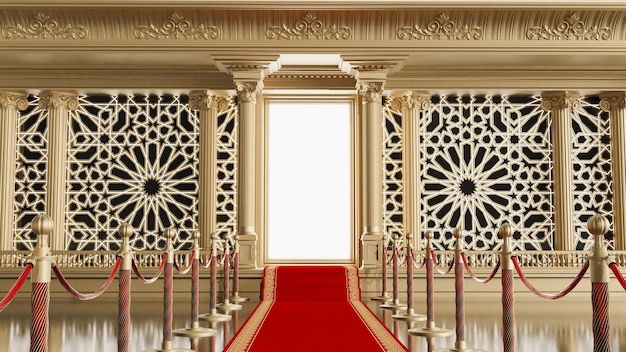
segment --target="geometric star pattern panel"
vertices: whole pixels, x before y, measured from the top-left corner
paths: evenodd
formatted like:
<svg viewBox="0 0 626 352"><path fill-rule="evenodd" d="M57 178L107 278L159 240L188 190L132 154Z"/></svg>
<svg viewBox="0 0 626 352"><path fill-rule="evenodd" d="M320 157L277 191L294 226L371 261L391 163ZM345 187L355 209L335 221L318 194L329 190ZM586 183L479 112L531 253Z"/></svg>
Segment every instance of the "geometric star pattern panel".
<svg viewBox="0 0 626 352"><path fill-rule="evenodd" d="M392 99L388 97L384 97L383 104L383 193L384 200L383 217L383 225L388 247L391 248L392 240L396 240L396 244L399 249L404 248L403 205L402 151L402 117L400 111L393 110L391 103Z"/></svg>
<svg viewBox="0 0 626 352"><path fill-rule="evenodd" d="M18 126L16 148L15 201L13 230L14 228L13 245L14 249L33 251L37 240L31 230L31 222L35 216L45 211L46 176L47 172L47 111L39 109L38 104L39 98L31 96L27 99L29 103L26 110L21 111L18 120Z"/></svg>
<svg viewBox="0 0 626 352"><path fill-rule="evenodd" d="M575 250L590 250L593 244L593 239L587 229L587 222L590 217L596 214L601 214L608 219L611 226L606 236L612 239L613 221L611 172L610 131L609 113L600 110L598 97L587 97L581 101L581 108L574 111L572 115L573 143L574 204L574 222Z"/></svg>
<svg viewBox="0 0 626 352"><path fill-rule="evenodd" d="M170 95L116 95L79 97L79 110L72 112L68 149L68 205L66 209L66 230L69 235L68 250L118 250L120 241L117 231L123 221L135 227L135 234L130 240L133 250L145 250L164 248L163 230L172 227L176 229L177 235L173 242L176 249L190 249L192 244L191 234L197 227L198 185L198 125L196 113L190 109L182 97Z"/></svg>
<svg viewBox="0 0 626 352"><path fill-rule="evenodd" d="M549 124L546 113L540 109L540 99L536 97L472 96L434 96L430 109L423 114L422 125L422 228L432 230L434 238L433 244L436 249L454 249L453 229L458 228L464 230L464 247L473 250L498 250L502 243L498 238L498 229L503 222L509 222L514 230L512 245L516 250L553 249L553 232L551 196L551 152Z"/></svg>

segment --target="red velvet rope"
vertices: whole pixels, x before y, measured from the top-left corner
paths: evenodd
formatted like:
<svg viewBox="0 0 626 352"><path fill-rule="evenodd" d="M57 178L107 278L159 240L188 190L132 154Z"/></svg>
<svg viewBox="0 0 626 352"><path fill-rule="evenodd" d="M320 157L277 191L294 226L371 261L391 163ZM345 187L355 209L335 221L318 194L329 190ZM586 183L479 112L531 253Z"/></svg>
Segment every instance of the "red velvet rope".
<svg viewBox="0 0 626 352"><path fill-rule="evenodd" d="M436 265L434 266L438 273L442 275L445 275L449 273L454 266L455 262L454 256L451 261L447 270L440 270L438 266ZM431 252L431 256L435 264L437 263L434 252Z"/></svg>
<svg viewBox="0 0 626 352"><path fill-rule="evenodd" d="M59 268L54 263L52 268L59 281L64 288L72 295L80 300L90 300L99 297L102 293L106 291L112 282L115 277L115 275L121 264L123 258L118 256L115 264L106 282L96 291L94 293L86 294L81 293L74 289L63 275Z"/></svg>
<svg viewBox="0 0 626 352"><path fill-rule="evenodd" d="M27 263L27 264L22 273L18 278L5 297L0 302L0 312L4 310L12 301L15 297L17 293L21 288L28 277L33 267L33 263Z"/></svg>
<svg viewBox="0 0 626 352"><path fill-rule="evenodd" d="M518 261L516 257L511 257L512 261L517 272L521 280L527 288L537 296L542 298L555 300L563 297L573 290L577 285L580 281L588 269L589 265L589 261L587 260L581 269L579 273L574 279L566 288L559 292L554 294L549 294L543 293L538 290L531 285L527 280L524 275Z"/></svg>
<svg viewBox="0 0 626 352"><path fill-rule="evenodd" d="M462 258L465 268L469 275L475 282L483 284L487 283L493 279L496 273L497 273L500 266L500 257L498 260L493 270L489 276L485 279L480 279L475 276L472 272L468 264L467 259L465 255L465 253L461 253Z"/></svg>
<svg viewBox="0 0 626 352"><path fill-rule="evenodd" d="M186 275L190 270L192 266L195 255L195 251L192 251L191 254L188 267L186 269L182 270L176 262L174 262L174 267L178 272L179 274Z"/></svg>
<svg viewBox="0 0 626 352"><path fill-rule="evenodd" d="M167 253L164 253L161 260L161 263L156 274L155 274L153 278L149 279L146 279L140 272L135 260L133 258L132 265L133 270L139 279L141 281L146 284L150 284L155 282L160 276L164 268L166 261L167 257Z"/></svg>
<svg viewBox="0 0 626 352"><path fill-rule="evenodd" d="M426 262L426 256L423 260L421 264L417 264L417 262L415 259L415 254L412 248L410 251L411 256L413 260L413 265L416 269L420 269L423 268Z"/></svg>
<svg viewBox="0 0 626 352"><path fill-rule="evenodd" d="M620 270L616 263L610 263L609 266L610 268L613 272L618 281L621 285L624 290L626 290L626 280Z"/></svg>
<svg viewBox="0 0 626 352"><path fill-rule="evenodd" d="M204 269L209 268L211 263L213 259L213 250L211 250L208 257L209 259L207 263L204 263L201 256L199 259L199 262Z"/></svg>

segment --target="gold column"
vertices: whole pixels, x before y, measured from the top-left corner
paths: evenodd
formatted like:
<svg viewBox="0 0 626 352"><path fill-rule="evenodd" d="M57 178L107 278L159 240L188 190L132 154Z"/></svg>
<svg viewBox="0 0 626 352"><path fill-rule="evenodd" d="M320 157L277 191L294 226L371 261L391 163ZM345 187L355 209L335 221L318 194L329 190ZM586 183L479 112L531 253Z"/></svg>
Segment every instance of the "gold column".
<svg viewBox="0 0 626 352"><path fill-rule="evenodd" d="M17 133L17 123L20 110L26 109L28 105L26 93L18 92L14 92L0 91L0 131L0 166L1 170L0 175L0 205L0 250L13 250L14 231L13 230L15 190L16 155Z"/></svg>
<svg viewBox="0 0 626 352"><path fill-rule="evenodd" d="M611 140L611 156L613 203L613 216L615 244L615 250L626 250L626 235L624 232L626 229L626 187L625 183L626 171L626 120L624 110L626 107L626 92L611 92L602 95L600 106L602 110L609 111Z"/></svg>
<svg viewBox="0 0 626 352"><path fill-rule="evenodd" d="M238 170L237 209L238 229L237 238L239 245L239 265L243 269L256 267L256 255L257 235L255 229L256 194L255 181L256 160L255 155L256 135L256 99L262 88L262 81L236 81L237 100L239 109L238 160Z"/></svg>
<svg viewBox="0 0 626 352"><path fill-rule="evenodd" d="M579 95L569 92L544 92L542 96L541 108L550 112L552 133L553 173L554 177L553 182L555 221L555 250L574 250L573 236L574 232L573 191L572 140L571 111L580 107Z"/></svg>
<svg viewBox="0 0 626 352"><path fill-rule="evenodd" d="M396 104L398 104L402 114L403 136L403 190L404 230L406 238L412 238L411 248L416 248L415 244L420 240L420 210L421 188L419 174L420 176L420 133L419 128L420 112L428 109L431 103L429 94L418 92L408 92L394 99L394 108L397 109Z"/></svg>
<svg viewBox="0 0 626 352"><path fill-rule="evenodd" d="M216 144L217 140L217 115L220 108L223 109L227 103L226 100L215 95L208 91L192 91L189 96L189 104L190 108L199 111L199 185L198 189L199 197L199 203L198 205L199 217L198 216L200 236L199 242L201 248L208 248L211 240L211 235L215 232L216 226L216 186L217 148Z"/></svg>
<svg viewBox="0 0 626 352"><path fill-rule="evenodd" d="M364 172L363 195L363 229L361 238L362 242L362 268L374 268L381 264L381 258L377 255L378 247L384 239L383 218L382 210L383 206L382 177L382 103L383 81L358 81L357 86L362 99L362 120L364 125L363 130L363 168Z"/></svg>
<svg viewBox="0 0 626 352"><path fill-rule="evenodd" d="M68 123L70 117L69 112L78 108L78 103L77 94L68 92L52 91L45 91L40 94L39 107L49 111L47 122L48 130L48 152L46 204L46 214L52 219L54 226L51 247L52 250L66 250L65 221L65 208L67 201L66 189L67 165Z"/></svg>

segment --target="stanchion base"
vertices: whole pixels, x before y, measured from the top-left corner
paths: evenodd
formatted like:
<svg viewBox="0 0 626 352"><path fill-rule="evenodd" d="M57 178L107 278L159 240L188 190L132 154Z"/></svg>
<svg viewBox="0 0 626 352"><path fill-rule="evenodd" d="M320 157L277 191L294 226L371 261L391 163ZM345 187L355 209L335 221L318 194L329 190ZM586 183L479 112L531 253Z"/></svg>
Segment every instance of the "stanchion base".
<svg viewBox="0 0 626 352"><path fill-rule="evenodd" d="M232 320L232 316L224 314L213 312L214 313L200 315L199 318L200 320L207 321L211 323L224 322Z"/></svg>
<svg viewBox="0 0 626 352"><path fill-rule="evenodd" d="M421 337L430 338L438 338L451 336L453 334L453 330L436 327L426 327L422 328L416 328L408 330L409 335L417 336Z"/></svg>
<svg viewBox="0 0 626 352"><path fill-rule="evenodd" d="M217 306L216 308L220 311L224 312L237 311L242 309L242 305L231 303L228 300L223 303L218 305Z"/></svg>
<svg viewBox="0 0 626 352"><path fill-rule="evenodd" d="M485 350L469 348L455 349L457 348L452 348L448 349L438 349L434 351L437 352L488 352Z"/></svg>
<svg viewBox="0 0 626 352"><path fill-rule="evenodd" d="M407 310L407 305L396 301L395 302L391 302L382 304L381 303L380 308L385 309L396 311L405 310Z"/></svg>
<svg viewBox="0 0 626 352"><path fill-rule="evenodd" d="M246 302L249 301L249 298L240 296L237 294L233 295L235 296L230 297L230 301L236 303Z"/></svg>
<svg viewBox="0 0 626 352"><path fill-rule="evenodd" d="M202 338L214 336L216 333L215 329L200 327L192 327L188 328L176 329L172 331L174 335L179 336L183 336L191 338Z"/></svg>
<svg viewBox="0 0 626 352"><path fill-rule="evenodd" d="M392 319L397 320L408 322L412 322L425 321L427 320L427 316L422 314L418 314L413 312L403 312L405 313L394 314L392 315Z"/></svg>
<svg viewBox="0 0 626 352"><path fill-rule="evenodd" d="M389 293L385 292L383 295L370 298L373 301L379 301L388 302L393 300L393 297L387 294Z"/></svg>
<svg viewBox="0 0 626 352"><path fill-rule="evenodd" d="M154 349L146 350L143 352L195 352L194 350L185 348L179 348L173 347L175 348L159 349Z"/></svg>

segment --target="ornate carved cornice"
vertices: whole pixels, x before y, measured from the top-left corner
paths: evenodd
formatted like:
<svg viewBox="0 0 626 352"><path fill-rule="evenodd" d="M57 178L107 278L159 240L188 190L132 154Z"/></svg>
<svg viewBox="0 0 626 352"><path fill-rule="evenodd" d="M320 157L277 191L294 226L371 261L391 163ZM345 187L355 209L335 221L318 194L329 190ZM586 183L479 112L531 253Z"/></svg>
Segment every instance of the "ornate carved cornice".
<svg viewBox="0 0 626 352"><path fill-rule="evenodd" d="M547 92L542 94L541 108L546 111L549 111L566 109L577 110L581 105L580 97L577 93L563 92Z"/></svg>
<svg viewBox="0 0 626 352"><path fill-rule="evenodd" d="M35 17L30 19L26 25L19 22L13 25L9 25L0 27L0 31L3 38L10 39L86 39L88 32L87 28L83 26L79 26L67 23L64 24L44 13L38 12Z"/></svg>
<svg viewBox="0 0 626 352"><path fill-rule="evenodd" d="M191 22L181 15L175 12L158 26L152 23L148 26L136 26L133 33L135 38L140 39L217 39L220 35L220 29L216 26L200 24L194 26Z"/></svg>
<svg viewBox="0 0 626 352"><path fill-rule="evenodd" d="M64 92L52 91L44 91L39 94L40 99L38 104L40 109L50 110L55 109L64 108L68 110L76 110L79 106L77 94Z"/></svg>
<svg viewBox="0 0 626 352"><path fill-rule="evenodd" d="M236 82L236 89L237 99L238 103L256 103L257 95L261 92L262 86L259 82Z"/></svg>
<svg viewBox="0 0 626 352"><path fill-rule="evenodd" d="M346 40L351 38L351 29L346 26L340 26L336 24L332 24L327 26L319 19L310 13L308 13L300 19L291 27L284 24L280 26L270 26L266 31L266 39L280 39L295 40L304 39L309 40L313 39L320 40Z"/></svg>
<svg viewBox="0 0 626 352"><path fill-rule="evenodd" d="M189 95L189 107L194 110L212 109L223 110L228 106L228 101L224 98L210 93L206 91L192 91Z"/></svg>
<svg viewBox="0 0 626 352"><path fill-rule="evenodd" d="M437 16L423 28L418 25L401 27L397 32L398 39L405 40L409 39L424 40L477 40L482 38L483 32L482 28L475 26L471 27L466 24L460 25L451 20L449 16L445 13L442 13L438 16Z"/></svg>
<svg viewBox="0 0 626 352"><path fill-rule="evenodd" d="M18 110L23 110L28 107L27 94L25 93L14 92L0 91L0 108L5 109L9 106Z"/></svg>
<svg viewBox="0 0 626 352"><path fill-rule="evenodd" d="M381 102L384 86L384 82L365 82L361 81L357 83L357 88L359 92L363 99L363 103L372 103Z"/></svg>
<svg viewBox="0 0 626 352"><path fill-rule="evenodd" d="M527 39L534 40L607 40L611 39L612 31L608 26L601 27L597 24L586 24L577 13L571 13L560 22L552 25L548 25L532 27L527 30L526 35Z"/></svg>
<svg viewBox="0 0 626 352"><path fill-rule="evenodd" d="M601 99L599 105L600 108L604 111L609 111L622 109L626 109L626 92L612 92L610 93L606 93L601 95Z"/></svg>

